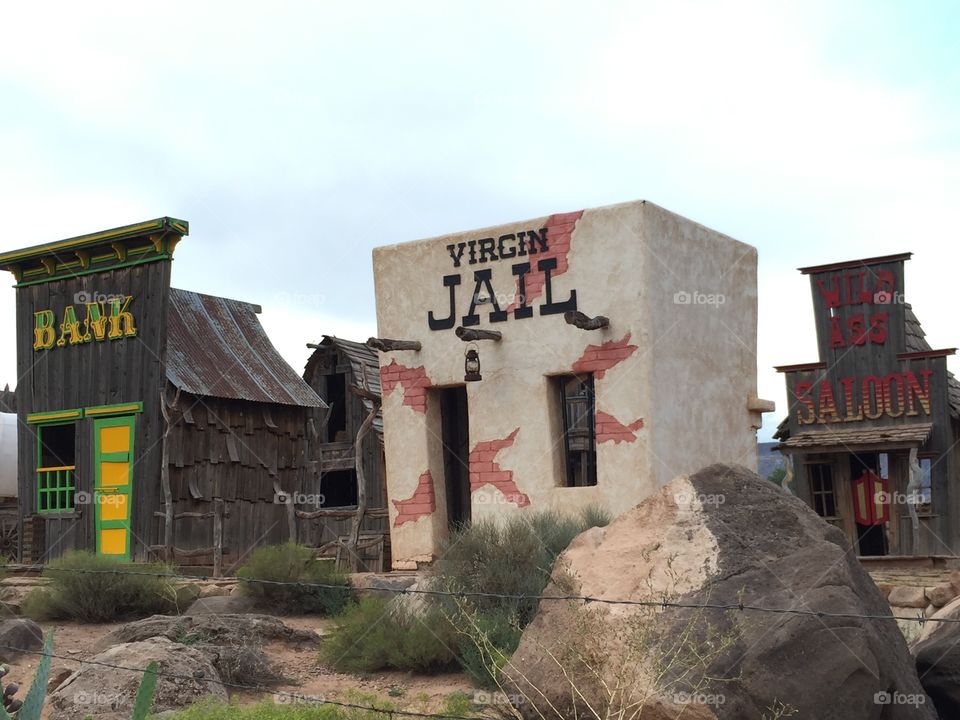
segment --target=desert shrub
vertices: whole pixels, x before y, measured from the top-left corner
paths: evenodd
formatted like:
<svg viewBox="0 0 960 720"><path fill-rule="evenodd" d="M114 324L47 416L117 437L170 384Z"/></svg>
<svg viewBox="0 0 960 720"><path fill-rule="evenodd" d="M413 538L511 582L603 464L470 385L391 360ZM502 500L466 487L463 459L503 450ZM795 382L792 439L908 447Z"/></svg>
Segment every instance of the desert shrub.
<svg viewBox="0 0 960 720"><path fill-rule="evenodd" d="M50 563L42 574L49 579L48 587L35 589L24 599L23 614L38 619L72 619L88 622L105 622L176 611L176 590L171 578L163 577L173 572L171 567L161 564L131 564L85 551L73 551Z"/></svg>
<svg viewBox="0 0 960 720"><path fill-rule="evenodd" d="M439 607L429 606L421 613L407 609L392 600L377 598L363 598L356 604L350 606L338 617L336 629L323 641L322 659L331 666L344 672L373 672L383 670L405 670L428 673L451 669L456 666L457 633Z"/></svg>
<svg viewBox="0 0 960 720"><path fill-rule="evenodd" d="M591 504L583 508L581 512L581 516L584 529L595 527L604 527L610 524L613 518L612 514L605 508L599 505Z"/></svg>
<svg viewBox="0 0 960 720"><path fill-rule="evenodd" d="M237 575L242 579L267 582L242 582L241 590L264 607L283 614L310 613L332 615L342 610L352 599L352 591L348 576L336 571L331 562L316 558L313 549L292 543L279 545L265 546L254 551L247 563L238 570ZM312 587L298 583L329 585L335 587Z"/></svg>

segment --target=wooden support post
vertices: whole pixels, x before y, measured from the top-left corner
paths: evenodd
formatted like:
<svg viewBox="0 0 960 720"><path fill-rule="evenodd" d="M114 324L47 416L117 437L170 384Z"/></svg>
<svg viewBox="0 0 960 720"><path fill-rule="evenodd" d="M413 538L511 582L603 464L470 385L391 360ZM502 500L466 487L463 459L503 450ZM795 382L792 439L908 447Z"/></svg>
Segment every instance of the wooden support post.
<svg viewBox="0 0 960 720"><path fill-rule="evenodd" d="M164 432L162 438L161 465L161 483L164 500L164 535L163 539L164 555L165 562L173 562L174 558L173 548L174 544L173 531L174 509L169 474L169 437L175 424L173 413L179 403L181 389L177 388L173 401L168 403L165 390L161 388L160 395L160 407L165 423Z"/></svg>
<svg viewBox="0 0 960 720"><path fill-rule="evenodd" d="M376 350L384 352L401 351L421 351L421 343L418 341L390 339L371 337L366 342L367 347Z"/></svg>
<svg viewBox="0 0 960 720"><path fill-rule="evenodd" d="M466 328L462 326L458 326L455 332L458 338L466 342L482 340L489 340L498 341L502 340L502 333L498 331L485 330L481 329Z"/></svg>
<svg viewBox="0 0 960 720"><path fill-rule="evenodd" d="M347 544L351 572L357 572L359 568L358 543L364 517L367 507L367 497L362 447L364 439L372 426L374 419L380 411L380 397L370 391L367 381L367 368L366 363L361 363L361 380L363 384L363 388L351 388L358 396L365 397L371 400L371 409L358 430L354 444L355 466L357 481L357 506Z"/></svg>
<svg viewBox="0 0 960 720"><path fill-rule="evenodd" d="M564 319L566 323L584 330L595 330L609 327L609 318L601 315L591 318L582 312L578 311L569 311L564 314Z"/></svg>
<svg viewBox="0 0 960 720"><path fill-rule="evenodd" d="M213 565L213 577L221 577L222 573L223 547L223 529L224 501L220 498L214 499L213 528L213 540L214 544Z"/></svg>

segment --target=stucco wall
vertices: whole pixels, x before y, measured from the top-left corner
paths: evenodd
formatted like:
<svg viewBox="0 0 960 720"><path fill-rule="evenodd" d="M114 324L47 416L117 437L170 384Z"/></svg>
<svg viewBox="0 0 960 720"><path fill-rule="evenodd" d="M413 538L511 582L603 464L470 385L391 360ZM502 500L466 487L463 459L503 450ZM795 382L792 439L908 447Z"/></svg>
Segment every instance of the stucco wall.
<svg viewBox="0 0 960 720"><path fill-rule="evenodd" d="M516 300L517 281L510 268L518 262L556 259L550 285L554 302L566 300L575 289L579 311L610 317L609 328L588 332L564 323L563 314L539 314L547 289L534 271L526 276L527 304L533 308L533 317L490 322L491 305L478 305L479 328L503 332L502 342L478 341L483 381L466 384L469 409L473 519L547 506L571 511L593 502L619 514L668 481L716 460L756 466L756 439L746 401L756 388L756 250L648 203L633 202L375 249L374 260L379 336L421 341L421 351L381 353L388 493L391 503L392 551L396 568L431 559L447 528L439 407L434 388L464 384L464 344L453 329L430 330L427 317L429 310L439 319L448 315L449 291L442 278L458 273L456 327L468 312L476 270L491 270L491 284L503 310ZM577 371L595 373L598 482L594 487L564 488L559 400L548 376ZM458 268L446 247L523 232L549 227L546 252L502 259L469 265L466 248ZM423 487L428 469L435 489L432 497Z"/></svg>

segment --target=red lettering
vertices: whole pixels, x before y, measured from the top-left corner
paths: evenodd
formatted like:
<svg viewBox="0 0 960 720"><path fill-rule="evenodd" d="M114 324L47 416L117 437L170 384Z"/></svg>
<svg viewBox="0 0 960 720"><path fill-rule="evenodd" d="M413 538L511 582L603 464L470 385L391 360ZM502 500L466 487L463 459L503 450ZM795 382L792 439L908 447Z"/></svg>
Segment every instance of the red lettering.
<svg viewBox="0 0 960 720"><path fill-rule="evenodd" d="M850 341L853 345L860 346L866 344L867 334L864 314L856 314L848 318L847 323Z"/></svg>
<svg viewBox="0 0 960 720"><path fill-rule="evenodd" d="M829 309L840 306L840 292L839 280L836 276L830 279L833 286L831 290L825 287L823 280L818 279L816 282L821 296Z"/></svg>
<svg viewBox="0 0 960 720"><path fill-rule="evenodd" d="M870 342L874 344L884 344L888 336L888 321L889 317L887 312L877 313L871 317L869 334Z"/></svg>
<svg viewBox="0 0 960 720"><path fill-rule="evenodd" d="M895 418L900 417L904 414L904 388L903 377L897 373L891 373L883 378L884 394L884 409L887 416ZM896 400L896 412L894 409L894 397Z"/></svg>
<svg viewBox="0 0 960 720"><path fill-rule="evenodd" d="M870 375L863 380L861 385L862 405L862 412L867 419L874 420L878 419L882 416L884 409L884 397L883 384L881 379L874 375Z"/></svg>
<svg viewBox="0 0 960 720"><path fill-rule="evenodd" d="M922 385L913 372L907 371L904 375L907 386L907 403L906 416L915 416L919 414L916 408L915 401L919 401L921 407L926 415L931 415L930 390L930 378L933 372L929 369L920 370L920 375L922 379Z"/></svg>
<svg viewBox="0 0 960 720"><path fill-rule="evenodd" d="M797 406L797 421L799 425L812 424L816 422L816 411L813 400L810 393L812 389L813 384L809 382L797 382L794 387L794 395L797 401L801 404Z"/></svg>
<svg viewBox="0 0 960 720"><path fill-rule="evenodd" d="M846 343L844 337L841 327L839 318L831 315L831 348L842 348L846 347Z"/></svg>
<svg viewBox="0 0 960 720"><path fill-rule="evenodd" d="M819 400L819 422L825 423L828 422L839 422L840 418L837 415L837 411L833 392L830 384L827 380L820 383Z"/></svg>

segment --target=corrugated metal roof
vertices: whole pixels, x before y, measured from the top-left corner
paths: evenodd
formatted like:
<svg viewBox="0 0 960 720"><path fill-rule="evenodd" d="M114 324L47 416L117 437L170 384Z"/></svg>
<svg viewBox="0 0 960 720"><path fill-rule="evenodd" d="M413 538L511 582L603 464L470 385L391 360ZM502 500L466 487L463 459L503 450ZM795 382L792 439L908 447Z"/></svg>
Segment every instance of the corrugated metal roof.
<svg viewBox="0 0 960 720"><path fill-rule="evenodd" d="M196 395L310 407L327 407L319 397L279 354L267 336L257 317L258 306L244 302L171 288L169 294L166 363L166 373L169 381L185 391Z"/></svg>
<svg viewBox="0 0 960 720"><path fill-rule="evenodd" d="M349 360L352 371L352 384L363 389L364 385L363 377L366 377L366 389L378 396L382 396L378 353L364 344L334 336L323 335L323 340L319 344L320 348L308 360L305 372L308 377L317 352L321 348L331 346L341 351ZM373 422L373 426L376 432L382 436L383 432L383 422L382 413L378 413ZM361 399L368 413L372 410L373 404L369 399Z"/></svg>
<svg viewBox="0 0 960 720"><path fill-rule="evenodd" d="M928 439L933 427L932 423L915 424L865 428L861 429L821 430L799 433L782 442L779 448L788 449L803 449L825 447L843 447L854 449L858 446L892 443L907 443L921 445Z"/></svg>

